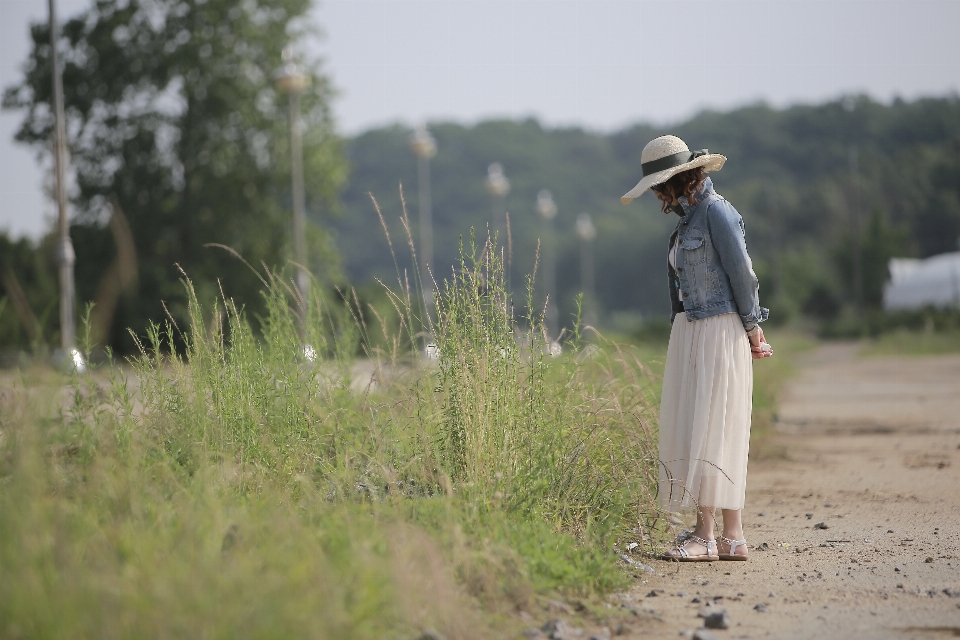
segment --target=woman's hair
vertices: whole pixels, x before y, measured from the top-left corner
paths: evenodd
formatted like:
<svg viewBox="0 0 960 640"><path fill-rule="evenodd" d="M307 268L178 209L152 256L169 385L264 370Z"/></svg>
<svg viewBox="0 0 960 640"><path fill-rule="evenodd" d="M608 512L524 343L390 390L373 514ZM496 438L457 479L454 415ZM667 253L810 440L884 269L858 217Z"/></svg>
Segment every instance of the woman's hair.
<svg viewBox="0 0 960 640"><path fill-rule="evenodd" d="M699 204L695 193L699 191L706 176L703 167L697 167L676 174L666 181L658 185L659 190L669 197L668 201L662 203L661 210L665 213L669 212L668 207L674 198L687 197L689 204L694 205Z"/></svg>

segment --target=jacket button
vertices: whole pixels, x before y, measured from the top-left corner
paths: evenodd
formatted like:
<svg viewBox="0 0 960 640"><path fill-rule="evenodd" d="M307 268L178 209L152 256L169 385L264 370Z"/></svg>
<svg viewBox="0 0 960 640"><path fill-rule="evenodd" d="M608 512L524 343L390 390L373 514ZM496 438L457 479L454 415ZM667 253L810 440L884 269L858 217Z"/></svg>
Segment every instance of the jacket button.
<svg viewBox="0 0 960 640"><path fill-rule="evenodd" d="M683 270L683 268L682 267L678 267L677 270L678 272L682 272Z"/></svg>
<svg viewBox="0 0 960 640"><path fill-rule="evenodd" d="M684 292L683 295L684 298L688 298L689 295L688 292Z"/></svg>

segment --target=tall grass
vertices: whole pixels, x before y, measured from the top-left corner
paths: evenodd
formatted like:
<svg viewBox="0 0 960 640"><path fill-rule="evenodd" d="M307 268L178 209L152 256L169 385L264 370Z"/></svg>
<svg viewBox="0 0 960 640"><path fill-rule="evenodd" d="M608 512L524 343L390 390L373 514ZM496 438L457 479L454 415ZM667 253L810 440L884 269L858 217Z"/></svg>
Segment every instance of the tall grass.
<svg viewBox="0 0 960 640"><path fill-rule="evenodd" d="M0 635L7 637L112 637L145 636L374 638L407 637L428 626L450 637L497 637L513 622L486 614L526 608L538 592L601 593L625 584L628 576L616 561L613 544L653 525L656 455L643 365L616 349L582 351L572 342L560 359L547 356L541 318L534 311L517 320L493 243L465 247L461 267L434 291L435 309L423 308L406 286L389 291L394 317L359 308L355 294L328 300L316 286L308 302L275 273L263 276L267 313L253 324L227 297L200 303L187 279L190 324L153 326L140 343L141 353L125 366L110 363L92 376L72 376L65 396L54 374L24 375L3 394L0 446ZM436 344L437 360L425 358L419 345Z"/></svg>

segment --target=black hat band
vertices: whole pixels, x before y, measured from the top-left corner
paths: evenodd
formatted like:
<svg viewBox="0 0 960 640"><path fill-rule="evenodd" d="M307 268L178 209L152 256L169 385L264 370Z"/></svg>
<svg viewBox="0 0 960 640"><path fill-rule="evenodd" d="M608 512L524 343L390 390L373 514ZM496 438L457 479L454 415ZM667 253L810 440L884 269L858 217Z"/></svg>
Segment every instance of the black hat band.
<svg viewBox="0 0 960 640"><path fill-rule="evenodd" d="M706 155L710 152L706 148L701 150L693 151L686 150L645 163L641 163L643 177L678 166L685 164L698 157Z"/></svg>

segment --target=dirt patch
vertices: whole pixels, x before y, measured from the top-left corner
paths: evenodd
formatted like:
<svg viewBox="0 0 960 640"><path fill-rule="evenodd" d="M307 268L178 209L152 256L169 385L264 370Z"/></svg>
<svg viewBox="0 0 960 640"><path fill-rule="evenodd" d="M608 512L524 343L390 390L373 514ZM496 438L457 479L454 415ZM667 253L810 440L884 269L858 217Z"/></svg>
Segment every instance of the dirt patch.
<svg viewBox="0 0 960 640"><path fill-rule="evenodd" d="M801 372L782 394L779 421L770 443L786 452L786 458L751 461L744 521L751 557L748 563L727 562L684 564L651 561L656 571L621 598L646 613L633 629L638 636L671 637L703 627L705 612L727 609L731 627L714 632L718 638L960 638L960 361L960 356L857 358L854 345L828 346L814 352L803 361Z"/></svg>

